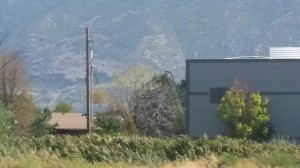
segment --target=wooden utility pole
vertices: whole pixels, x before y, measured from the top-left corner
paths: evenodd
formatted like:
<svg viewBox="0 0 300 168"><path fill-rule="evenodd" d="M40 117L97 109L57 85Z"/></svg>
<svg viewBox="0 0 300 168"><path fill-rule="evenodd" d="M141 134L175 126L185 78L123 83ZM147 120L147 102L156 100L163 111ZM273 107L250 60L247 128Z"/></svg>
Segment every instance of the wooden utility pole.
<svg viewBox="0 0 300 168"><path fill-rule="evenodd" d="M87 115L87 132L90 133L91 125L90 126L91 121L90 108L90 64L91 60L89 52L90 48L89 43L89 29L90 28L86 27L86 103L87 107L86 105Z"/></svg>

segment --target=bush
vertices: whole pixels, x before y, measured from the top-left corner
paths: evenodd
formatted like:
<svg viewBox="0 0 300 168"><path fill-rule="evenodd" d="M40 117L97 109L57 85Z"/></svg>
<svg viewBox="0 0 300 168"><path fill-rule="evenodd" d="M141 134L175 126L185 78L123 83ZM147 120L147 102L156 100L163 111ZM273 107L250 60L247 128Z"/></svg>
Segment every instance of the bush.
<svg viewBox="0 0 300 168"><path fill-rule="evenodd" d="M115 132L117 132L136 133L137 130L134 121L132 114L127 111L125 107L119 104L118 102L113 102L115 103L112 103L107 111L103 113L97 113L96 116L97 120L96 118L95 126L100 128L100 132L110 133ZM111 127L113 128L108 128Z"/></svg>
<svg viewBox="0 0 300 168"><path fill-rule="evenodd" d="M40 109L38 109L38 111L37 115L33 121L31 125L32 129L32 134L34 137L38 137L46 135L51 133L55 131L54 128L55 127L51 125L47 122L50 120L51 116L51 110L50 112L49 108L46 108L42 110Z"/></svg>
<svg viewBox="0 0 300 168"><path fill-rule="evenodd" d="M104 117L97 119L96 124L96 125L100 127L101 131L101 132L106 133L116 133L121 131L122 123L122 118L113 117L107 116L109 117Z"/></svg>
<svg viewBox="0 0 300 168"><path fill-rule="evenodd" d="M273 132L270 125L270 118L267 111L268 102L267 98L263 99L259 92L249 92L246 86L242 85L237 81L234 86L229 90L225 94L223 98L222 96L221 102L218 108L220 118L226 123L227 123L232 130L233 136L239 138L248 138L256 140L265 140L270 138Z"/></svg>
<svg viewBox="0 0 300 168"><path fill-rule="evenodd" d="M6 137L10 135L11 135L12 131L13 121L13 115L9 112L11 111L6 110L6 107L5 109L4 104L0 103L0 137L1 139Z"/></svg>

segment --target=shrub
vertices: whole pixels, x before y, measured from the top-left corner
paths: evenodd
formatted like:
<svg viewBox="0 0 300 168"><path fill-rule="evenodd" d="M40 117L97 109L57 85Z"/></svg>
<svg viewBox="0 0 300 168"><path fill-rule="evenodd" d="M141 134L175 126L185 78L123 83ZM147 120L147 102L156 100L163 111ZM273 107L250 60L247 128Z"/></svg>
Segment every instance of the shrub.
<svg viewBox="0 0 300 168"><path fill-rule="evenodd" d="M51 116L51 110L50 112L49 108L46 108L42 110L40 109L38 109L38 111L37 115L33 121L31 125L32 129L32 134L34 137L38 137L46 135L50 133L54 132L54 126L51 125L47 122L50 120Z"/></svg>
<svg viewBox="0 0 300 168"><path fill-rule="evenodd" d="M107 111L103 113L97 113L96 116L97 120L96 118L95 126L103 130L100 132L107 132L105 133L116 132L114 131L119 132L136 133L136 128L132 114L127 111L125 107L121 105L117 102L113 102ZM113 127L114 128L109 128L109 125Z"/></svg>
<svg viewBox="0 0 300 168"><path fill-rule="evenodd" d="M5 109L4 104L0 103L0 137L1 139L8 136L12 133L13 119L13 115L9 112L11 111L6 110L6 107Z"/></svg>
<svg viewBox="0 0 300 168"><path fill-rule="evenodd" d="M239 138L248 138L256 140L264 140L270 138L273 132L270 125L270 118L267 111L268 102L268 98L262 98L259 92L250 92L247 90L247 86L236 81L233 87L225 93L221 100L221 102L218 108L220 118L226 123L227 123L232 130L233 136Z"/></svg>
<svg viewBox="0 0 300 168"><path fill-rule="evenodd" d="M98 119L97 118L96 125L100 127L101 131L101 132L108 133L116 133L121 131L122 123L122 118L112 117L108 116L107 118L106 116Z"/></svg>

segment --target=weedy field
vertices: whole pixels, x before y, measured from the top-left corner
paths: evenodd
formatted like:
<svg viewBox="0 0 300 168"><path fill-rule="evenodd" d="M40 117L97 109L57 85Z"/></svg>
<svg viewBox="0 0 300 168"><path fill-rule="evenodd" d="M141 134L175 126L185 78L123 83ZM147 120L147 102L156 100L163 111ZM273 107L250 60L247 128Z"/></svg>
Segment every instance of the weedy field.
<svg viewBox="0 0 300 168"><path fill-rule="evenodd" d="M267 143L265 142L261 143L244 139L233 139L225 137L218 137L211 139L204 137L197 140L193 140L185 136L181 136L170 139L160 139L134 135L104 135L91 134L82 136L45 136L41 138L14 138L3 139L0 144L0 167L15 168L35 168L46 167L78 168L85 167L89 168L100 167L135 167L139 168L158 167L166 168L177 167L183 168L204 167L211 168L223 166L230 167L300 167L300 149L297 145L287 142L275 141Z"/></svg>

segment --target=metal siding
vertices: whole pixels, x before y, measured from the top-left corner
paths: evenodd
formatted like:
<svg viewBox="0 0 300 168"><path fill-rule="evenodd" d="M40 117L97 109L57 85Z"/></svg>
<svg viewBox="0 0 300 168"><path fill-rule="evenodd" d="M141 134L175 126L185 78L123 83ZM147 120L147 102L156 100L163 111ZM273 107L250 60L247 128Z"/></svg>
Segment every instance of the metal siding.
<svg viewBox="0 0 300 168"><path fill-rule="evenodd" d="M300 90L299 85L300 73L300 63L296 62L238 62L240 63L232 62L220 62L216 63L191 63L190 66L190 89L189 87L191 93L204 92L209 92L209 89L213 87L230 87L235 79L238 78L245 80L251 90L257 90L265 92L299 92Z"/></svg>
<svg viewBox="0 0 300 168"><path fill-rule="evenodd" d="M198 137L205 133L210 136L214 136L218 134L228 135L228 130L226 130L217 116L217 105L211 104L209 102L209 89L212 87L230 87L236 77L240 77L246 81L250 89L254 91L260 91L266 94L270 101L269 109L271 116L271 121L276 131L281 135L287 135L291 137L300 137L300 131L298 131L300 115L299 109L300 109L300 59L281 59L273 60L263 59L247 60L243 59L237 60L225 60L218 59L216 60L187 60L187 113L187 134L193 137Z"/></svg>
<svg viewBox="0 0 300 168"><path fill-rule="evenodd" d="M270 50L270 57L273 58L300 58L300 47L271 47Z"/></svg>
<svg viewBox="0 0 300 168"><path fill-rule="evenodd" d="M209 96L208 96L192 95L194 96L190 96L190 104L189 108L190 110L190 114L189 118L190 126L189 135L192 137L198 137L203 135L212 136L219 135L217 134L224 135L229 135L229 132L225 125L218 119L217 114L217 104L207 105L211 103L209 103Z"/></svg>
<svg viewBox="0 0 300 168"><path fill-rule="evenodd" d="M284 136L288 135L290 137L300 137L300 133L299 128L300 124L299 119L300 121L300 95L283 95L277 96L271 95L273 96L268 96L269 102L270 102L268 110L269 110L272 125L274 126L277 135L278 134Z"/></svg>

